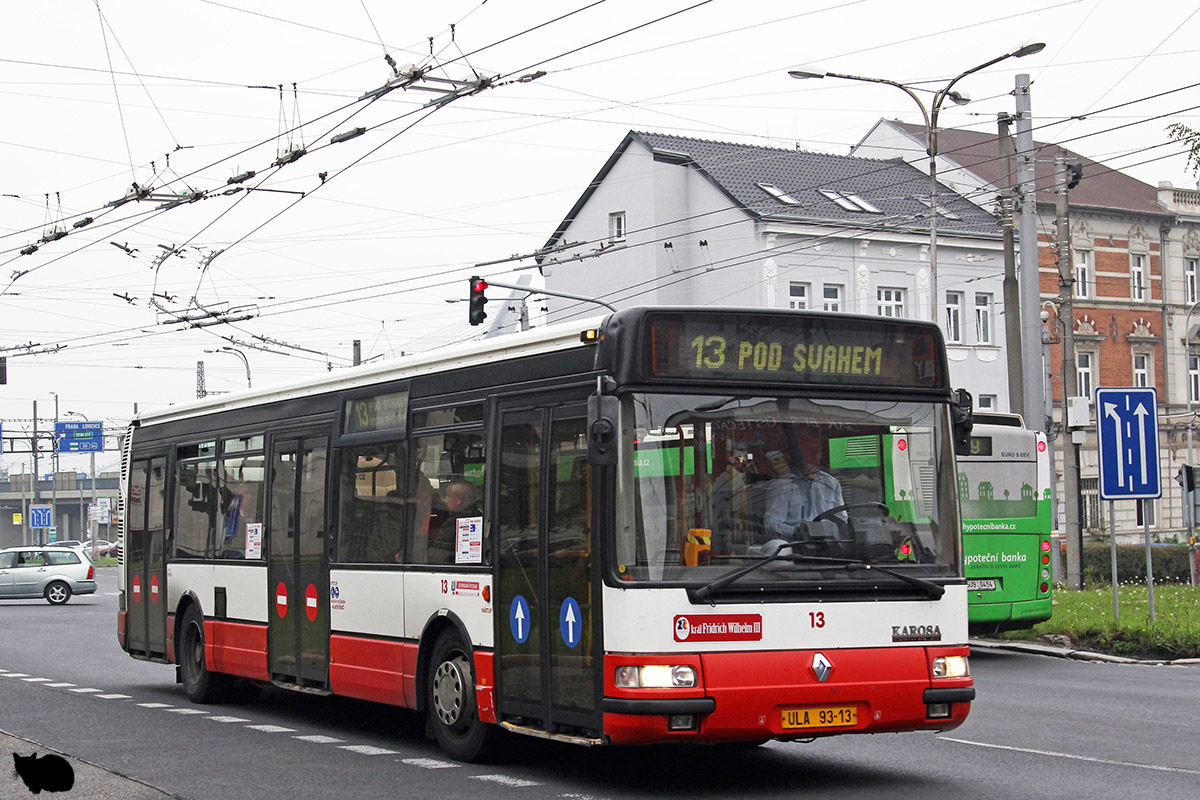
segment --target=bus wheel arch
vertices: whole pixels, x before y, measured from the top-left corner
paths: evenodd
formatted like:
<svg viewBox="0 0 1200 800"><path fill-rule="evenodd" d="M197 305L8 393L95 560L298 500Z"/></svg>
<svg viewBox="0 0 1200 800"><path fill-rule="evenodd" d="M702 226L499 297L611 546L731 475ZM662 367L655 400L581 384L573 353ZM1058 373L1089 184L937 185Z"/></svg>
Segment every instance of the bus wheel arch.
<svg viewBox="0 0 1200 800"><path fill-rule="evenodd" d="M179 678L189 699L196 704L220 703L232 699L235 682L232 676L212 671L208 668L205 644L204 617L199 603L194 597L186 602L181 602L177 622L176 656Z"/></svg>

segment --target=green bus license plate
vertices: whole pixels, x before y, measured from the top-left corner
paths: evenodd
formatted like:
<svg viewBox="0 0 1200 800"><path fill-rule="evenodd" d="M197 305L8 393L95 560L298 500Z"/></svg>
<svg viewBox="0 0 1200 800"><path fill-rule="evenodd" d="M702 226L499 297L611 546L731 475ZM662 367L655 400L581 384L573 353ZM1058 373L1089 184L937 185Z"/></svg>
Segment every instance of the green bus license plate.
<svg viewBox="0 0 1200 800"><path fill-rule="evenodd" d="M981 579L977 580L967 580L967 587L968 591L992 591L997 589L997 585L995 579Z"/></svg>
<svg viewBox="0 0 1200 800"><path fill-rule="evenodd" d="M781 713L781 725L783 729L791 729L852 726L857 724L857 710L855 706L831 706L827 707L819 707L788 709L783 709Z"/></svg>

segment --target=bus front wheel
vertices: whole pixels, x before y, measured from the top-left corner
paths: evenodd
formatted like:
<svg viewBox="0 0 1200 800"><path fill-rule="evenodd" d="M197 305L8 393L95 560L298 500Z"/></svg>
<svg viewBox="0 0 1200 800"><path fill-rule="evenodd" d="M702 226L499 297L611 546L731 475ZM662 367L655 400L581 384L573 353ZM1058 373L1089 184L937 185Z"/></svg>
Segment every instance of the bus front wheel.
<svg viewBox="0 0 1200 800"><path fill-rule="evenodd" d="M480 721L475 696L471 649L463 643L459 634L451 629L439 635L431 652L426 693L426 705L431 728L441 748L449 755L458 760L471 762L483 759L491 752L499 732L494 726Z"/></svg>
<svg viewBox="0 0 1200 800"><path fill-rule="evenodd" d="M195 606L191 606L185 614L182 622L178 657L182 682L188 698L198 704L218 703L228 699L232 685L232 678L227 675L210 672L206 667L203 622L203 617Z"/></svg>

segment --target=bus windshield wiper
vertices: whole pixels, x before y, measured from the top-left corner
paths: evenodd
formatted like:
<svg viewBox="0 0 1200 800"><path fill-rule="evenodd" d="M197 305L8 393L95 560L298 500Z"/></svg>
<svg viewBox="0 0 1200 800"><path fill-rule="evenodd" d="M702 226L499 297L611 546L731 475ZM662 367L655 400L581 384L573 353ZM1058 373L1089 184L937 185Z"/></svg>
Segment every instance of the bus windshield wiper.
<svg viewBox="0 0 1200 800"><path fill-rule="evenodd" d="M742 577L755 571L776 559L787 560L797 563L825 564L842 567L848 570L877 571L895 578L919 588L933 600L944 596L945 588L939 584L895 570L860 560L828 557L798 555L794 554L782 555L784 548L806 544L802 541L781 542L770 554L726 574L691 593L692 599L703 602L710 599L714 593Z"/></svg>

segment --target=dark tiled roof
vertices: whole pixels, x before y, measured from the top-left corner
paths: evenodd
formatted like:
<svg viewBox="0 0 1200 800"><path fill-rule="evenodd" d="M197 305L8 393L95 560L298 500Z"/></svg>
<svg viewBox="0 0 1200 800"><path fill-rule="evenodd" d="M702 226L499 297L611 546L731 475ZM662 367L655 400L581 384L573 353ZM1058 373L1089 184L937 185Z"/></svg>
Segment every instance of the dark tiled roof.
<svg viewBox="0 0 1200 800"><path fill-rule="evenodd" d="M1035 177L1040 202L1053 202L1053 196L1043 190L1053 189L1055 181L1053 160L1060 149L1064 149L1069 162L1083 164L1083 178L1077 187L1070 191L1070 205L1138 212L1167 213L1157 202L1157 188L1060 146L1034 141L1038 152L1035 167ZM958 163L996 188L1009 185L1003 159L998 156L998 134L956 129L945 129L938 132L938 148L941 155ZM913 137L920 150L924 149L925 127L892 120L887 123Z"/></svg>
<svg viewBox="0 0 1200 800"><path fill-rule="evenodd" d="M660 158L690 162L746 212L765 218L928 232L929 190L929 176L900 159L873 159L701 140L655 133L633 132L629 135L651 149ZM948 234L999 234L995 217L943 185L939 187L939 205L959 218L939 217L938 229ZM847 209L821 191L856 196L883 213L871 213ZM783 202L759 186L772 184L797 203Z"/></svg>

